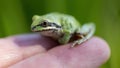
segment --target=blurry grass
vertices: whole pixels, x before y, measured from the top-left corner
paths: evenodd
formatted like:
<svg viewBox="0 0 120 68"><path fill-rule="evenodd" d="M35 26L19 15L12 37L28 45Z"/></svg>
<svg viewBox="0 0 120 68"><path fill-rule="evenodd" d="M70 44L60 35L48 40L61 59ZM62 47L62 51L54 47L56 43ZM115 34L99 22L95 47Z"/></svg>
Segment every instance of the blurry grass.
<svg viewBox="0 0 120 68"><path fill-rule="evenodd" d="M115 0L111 0L107 1L104 1L104 5L105 7L103 9L104 12L103 13L104 30L103 39L104 37L106 41L107 40L111 48L111 58L109 64L110 68L120 68L120 63L119 65L120 61L120 57L119 59L120 55L119 53L120 51L120 45L119 47L120 44L119 39L120 41L119 37L120 39L120 30L119 32L120 26L120 19L118 15L119 15L118 10L119 8L117 6L117 2L119 1Z"/></svg>
<svg viewBox="0 0 120 68"><path fill-rule="evenodd" d="M34 14L38 14L41 15L50 12L54 12L59 11L57 12L67 13L72 15L76 17L81 23L90 22L95 22L95 23L97 27L95 35L96 33L96 35L101 37L105 39L109 44L111 49L111 57L109 61L100 68L120 68L120 52L119 54L120 50L120 41L119 43L120 37L120 4L120 0L0 0L0 37L16 34L28 32L30 32L30 25L32 21L31 20L31 19Z"/></svg>
<svg viewBox="0 0 120 68"><path fill-rule="evenodd" d="M60 12L64 13L67 11L66 7L67 7L66 3L67 5L66 0L44 0L45 11L48 12Z"/></svg>
<svg viewBox="0 0 120 68"><path fill-rule="evenodd" d="M2 21L1 23L3 28L4 34L5 35L11 35L20 33L28 31L28 29L25 19L24 14L22 10L20 1L18 0L0 0L0 1L2 8L0 8L0 12Z"/></svg>
<svg viewBox="0 0 120 68"><path fill-rule="evenodd" d="M0 37L3 37L5 33L4 32L3 26L2 23L1 23L0 23L0 29L1 29L0 32ZM2 21L0 16L0 22L3 22ZM1 15L1 14L0 13L0 15Z"/></svg>

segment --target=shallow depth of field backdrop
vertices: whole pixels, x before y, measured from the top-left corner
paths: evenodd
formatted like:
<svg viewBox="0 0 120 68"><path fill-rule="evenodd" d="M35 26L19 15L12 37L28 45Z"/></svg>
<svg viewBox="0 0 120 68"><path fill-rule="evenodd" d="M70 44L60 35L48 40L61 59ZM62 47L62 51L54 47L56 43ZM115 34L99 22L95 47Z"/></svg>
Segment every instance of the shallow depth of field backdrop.
<svg viewBox="0 0 120 68"><path fill-rule="evenodd" d="M30 32L30 25L32 21L31 19L34 14L40 14L38 15L44 14L50 12L60 12L70 14L76 17L82 24L86 22L91 22L89 21L95 22L95 23L97 27L95 35L99 36L103 38L109 43L111 50L111 57L109 61L100 68L120 68L120 0L0 0L0 37L3 37L11 35L26 33Z"/></svg>

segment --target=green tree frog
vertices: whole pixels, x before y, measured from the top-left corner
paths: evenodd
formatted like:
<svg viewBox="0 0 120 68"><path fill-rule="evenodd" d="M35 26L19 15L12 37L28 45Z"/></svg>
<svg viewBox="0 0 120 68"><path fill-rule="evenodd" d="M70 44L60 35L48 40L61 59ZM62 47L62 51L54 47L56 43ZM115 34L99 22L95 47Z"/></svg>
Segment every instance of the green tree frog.
<svg viewBox="0 0 120 68"><path fill-rule="evenodd" d="M31 26L31 30L34 32L40 32L41 35L45 36L50 37L56 40L61 44L65 44L69 42L73 42L74 43L70 46L73 47L78 44L80 44L84 42L93 36L93 35L95 31L95 27L94 23L91 22L83 25L82 27L80 23L80 22L77 21L73 16L65 14L59 13L54 13L56 12L52 13L51 13L39 16L40 15L34 15L32 19L33 21L32 25Z"/></svg>

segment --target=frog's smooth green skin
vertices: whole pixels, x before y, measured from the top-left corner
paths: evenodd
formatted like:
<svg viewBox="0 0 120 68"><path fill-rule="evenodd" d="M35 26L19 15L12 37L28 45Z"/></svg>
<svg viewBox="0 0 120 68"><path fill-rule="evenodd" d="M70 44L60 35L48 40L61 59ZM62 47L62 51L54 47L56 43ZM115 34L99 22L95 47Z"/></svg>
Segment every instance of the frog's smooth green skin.
<svg viewBox="0 0 120 68"><path fill-rule="evenodd" d="M71 40L74 41L73 45L70 47L74 47L76 44L80 44L87 40L91 37L92 37L95 31L95 25L93 23L89 23L85 24L82 26L81 27L80 22L77 21L73 16L59 13L48 13L50 14L42 15L43 16L34 15L32 19L33 19L33 22L31 26L31 30L35 32L40 32L41 35L47 36L55 39L58 40L59 43L61 44L65 44L71 41Z"/></svg>

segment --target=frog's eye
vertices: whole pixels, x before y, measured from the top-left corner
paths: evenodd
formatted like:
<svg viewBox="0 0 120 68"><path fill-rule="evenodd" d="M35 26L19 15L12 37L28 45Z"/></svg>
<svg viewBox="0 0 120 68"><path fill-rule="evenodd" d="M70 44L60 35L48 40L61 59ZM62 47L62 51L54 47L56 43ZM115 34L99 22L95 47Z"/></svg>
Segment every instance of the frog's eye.
<svg viewBox="0 0 120 68"><path fill-rule="evenodd" d="M43 21L40 25L44 27L47 27L49 23L47 21Z"/></svg>
<svg viewBox="0 0 120 68"><path fill-rule="evenodd" d="M41 24L43 25L47 25L47 22L45 21Z"/></svg>

